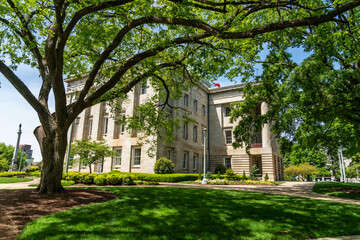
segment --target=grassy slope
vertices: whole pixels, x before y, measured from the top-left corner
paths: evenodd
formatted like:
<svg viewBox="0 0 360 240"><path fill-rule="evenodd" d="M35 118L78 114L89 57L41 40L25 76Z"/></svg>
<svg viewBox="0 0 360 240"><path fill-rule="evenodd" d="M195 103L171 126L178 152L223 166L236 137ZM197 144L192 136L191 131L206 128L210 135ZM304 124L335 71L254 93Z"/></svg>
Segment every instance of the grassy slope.
<svg viewBox="0 0 360 240"><path fill-rule="evenodd" d="M80 207L41 218L27 225L19 239L173 239L277 239L304 239L309 236L318 237L360 234L360 206L355 205L278 195L235 191L200 189L172 188L137 188L108 188L108 190L118 194L120 198L108 202Z"/></svg>
<svg viewBox="0 0 360 240"><path fill-rule="evenodd" d="M331 189L338 188L353 188L360 189L360 183L349 183L329 182L318 182L314 185L313 190L313 191L318 193L327 194L333 196L345 198L360 200L360 194L350 194L338 191L335 191Z"/></svg>
<svg viewBox="0 0 360 240"><path fill-rule="evenodd" d="M34 179L24 178L8 177L0 177L0 184L3 183L10 183L25 182L31 181Z"/></svg>

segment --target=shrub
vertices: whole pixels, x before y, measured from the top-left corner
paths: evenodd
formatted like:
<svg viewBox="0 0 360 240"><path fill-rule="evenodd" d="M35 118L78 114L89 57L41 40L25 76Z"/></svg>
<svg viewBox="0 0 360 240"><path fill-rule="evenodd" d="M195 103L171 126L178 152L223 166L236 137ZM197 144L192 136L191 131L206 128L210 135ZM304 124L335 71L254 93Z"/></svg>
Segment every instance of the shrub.
<svg viewBox="0 0 360 240"><path fill-rule="evenodd" d="M270 180L269 179L268 173L266 173L264 179L266 181Z"/></svg>
<svg viewBox="0 0 360 240"><path fill-rule="evenodd" d="M61 185L64 186L70 186L75 184L75 182L73 181L61 180Z"/></svg>
<svg viewBox="0 0 360 240"><path fill-rule="evenodd" d="M245 171L243 171L242 180L246 180L247 178L246 173L245 175Z"/></svg>
<svg viewBox="0 0 360 240"><path fill-rule="evenodd" d="M202 179L202 175L200 171L199 171L197 180L201 180Z"/></svg>
<svg viewBox="0 0 360 240"><path fill-rule="evenodd" d="M88 173L84 173L80 175L80 182L86 184L90 184L94 183L94 177L97 175Z"/></svg>
<svg viewBox="0 0 360 240"><path fill-rule="evenodd" d="M133 177L131 175L127 174L126 174L122 176L122 184L127 185L133 185L135 184L134 181Z"/></svg>
<svg viewBox="0 0 360 240"><path fill-rule="evenodd" d="M106 184L106 175L102 174L97 174L99 175L95 176L94 181L95 184L99 186L102 186Z"/></svg>
<svg viewBox="0 0 360 240"><path fill-rule="evenodd" d="M134 180L134 184L139 185L140 185L144 183L142 180Z"/></svg>
<svg viewBox="0 0 360 240"><path fill-rule="evenodd" d="M212 174L209 170L206 174L206 178L208 179L212 179Z"/></svg>
<svg viewBox="0 0 360 240"><path fill-rule="evenodd" d="M217 172L217 176L216 177L217 179L221 179L221 176L220 172L221 171Z"/></svg>
<svg viewBox="0 0 360 240"><path fill-rule="evenodd" d="M259 177L259 170L257 166L255 165L253 165L251 169L249 179L253 180L257 180Z"/></svg>
<svg viewBox="0 0 360 240"><path fill-rule="evenodd" d="M33 171L35 172L30 172L31 175L35 177L41 177L41 172L39 171Z"/></svg>
<svg viewBox="0 0 360 240"><path fill-rule="evenodd" d="M225 174L225 178L228 179L233 179L237 176L236 175L232 169L230 168L226 170Z"/></svg>
<svg viewBox="0 0 360 240"><path fill-rule="evenodd" d="M226 168L223 164L218 164L215 168L215 173L219 173L220 171L220 174L224 174L225 173L227 169Z"/></svg>
<svg viewBox="0 0 360 240"><path fill-rule="evenodd" d="M172 161L166 158L167 157L162 157L157 160L154 167L154 172L157 174L165 174L174 173L175 169L175 167Z"/></svg>
<svg viewBox="0 0 360 240"><path fill-rule="evenodd" d="M63 180L72 181L74 181L76 183L80 183L80 179L81 175L79 172L69 172L63 175Z"/></svg>
<svg viewBox="0 0 360 240"><path fill-rule="evenodd" d="M27 173L23 172L1 172L0 175L0 177L11 177L15 176L24 175Z"/></svg>
<svg viewBox="0 0 360 240"><path fill-rule="evenodd" d="M34 166L30 167L29 171L32 172L40 170L39 169L39 167L37 166Z"/></svg>
<svg viewBox="0 0 360 240"><path fill-rule="evenodd" d="M108 174L106 177L106 183L109 185L118 185L122 183L122 180L121 175L115 174Z"/></svg>
<svg viewBox="0 0 360 240"><path fill-rule="evenodd" d="M146 185L159 185L159 182L148 181L143 183Z"/></svg>
<svg viewBox="0 0 360 240"><path fill-rule="evenodd" d="M190 181L194 181L197 179L198 175L196 174L156 174L138 173L131 173L130 175L134 177L134 175L137 179L145 181L165 182L173 182Z"/></svg>

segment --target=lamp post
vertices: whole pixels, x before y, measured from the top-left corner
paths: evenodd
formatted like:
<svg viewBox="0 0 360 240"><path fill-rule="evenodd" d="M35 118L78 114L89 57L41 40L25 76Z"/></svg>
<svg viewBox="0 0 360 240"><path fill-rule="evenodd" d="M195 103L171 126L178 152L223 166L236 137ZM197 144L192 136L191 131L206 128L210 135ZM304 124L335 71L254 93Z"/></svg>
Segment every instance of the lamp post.
<svg viewBox="0 0 360 240"><path fill-rule="evenodd" d="M24 150L22 145L21 150L20 162L18 171L20 172L21 171L22 161Z"/></svg>
<svg viewBox="0 0 360 240"><path fill-rule="evenodd" d="M203 177L202 184L206 184L208 183L206 177L206 128L204 128L203 131L204 147L204 154L203 167L204 175Z"/></svg>
<svg viewBox="0 0 360 240"><path fill-rule="evenodd" d="M9 172L12 171L16 171L17 169L17 161L18 155L17 157L19 146L21 135L22 134L21 127L23 125L19 124L19 128L18 135L17 144L16 144L14 153L11 165L12 166L12 170L10 167Z"/></svg>

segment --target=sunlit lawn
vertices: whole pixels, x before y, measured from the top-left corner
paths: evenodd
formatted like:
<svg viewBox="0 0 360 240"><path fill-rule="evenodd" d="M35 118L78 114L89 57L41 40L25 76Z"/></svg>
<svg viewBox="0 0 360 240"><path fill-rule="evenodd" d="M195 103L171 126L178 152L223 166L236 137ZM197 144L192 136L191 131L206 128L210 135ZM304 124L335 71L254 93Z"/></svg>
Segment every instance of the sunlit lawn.
<svg viewBox="0 0 360 240"><path fill-rule="evenodd" d="M0 177L0 184L3 183L10 183L25 182L31 181L34 179L25 178L9 177Z"/></svg>
<svg viewBox="0 0 360 240"><path fill-rule="evenodd" d="M315 192L325 194L338 197L344 198L348 198L358 200L360 200L360 194L348 193L336 190L339 188L345 188L360 189L360 183L350 183L330 182L318 182L314 185L313 190Z"/></svg>
<svg viewBox="0 0 360 240"><path fill-rule="evenodd" d="M324 201L280 195L223 190L206 189L145 187L101 188L117 193L120 198L112 201L75 208L70 210L43 217L27 225L19 239L173 239L281 239L306 239L310 237L322 237L360 234L360 206L329 201Z"/></svg>

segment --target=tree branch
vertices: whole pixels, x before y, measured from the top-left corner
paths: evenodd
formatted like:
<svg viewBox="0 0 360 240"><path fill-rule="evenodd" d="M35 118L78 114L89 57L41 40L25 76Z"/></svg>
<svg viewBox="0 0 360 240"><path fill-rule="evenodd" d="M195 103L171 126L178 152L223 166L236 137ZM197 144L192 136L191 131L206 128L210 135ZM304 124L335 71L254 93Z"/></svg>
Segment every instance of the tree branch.
<svg viewBox="0 0 360 240"><path fill-rule="evenodd" d="M70 21L64 32L64 33L59 42L58 47L59 49L63 50L66 44L67 40L77 23L85 16L92 13L112 7L123 5L127 3L134 1L132 0L109 0L111 1L102 2L86 7L75 13L73 17Z"/></svg>
<svg viewBox="0 0 360 240"><path fill-rule="evenodd" d="M13 72L3 61L0 61L0 71L16 89L32 107L40 116L42 114L51 118L51 115L47 108L46 108L41 104L40 103L27 87Z"/></svg>
<svg viewBox="0 0 360 240"><path fill-rule="evenodd" d="M156 16L149 16L134 20L130 22L123 28L119 32L113 40L108 46L101 54L98 59L94 64L92 69L89 74L88 78L83 88L80 93L78 100L81 102L86 96L91 88L100 69L103 64L114 49L119 45L123 38L128 32L137 27L145 24L154 23L159 23L173 25L192 26L197 28L202 29L210 33L215 35L219 34L219 30L216 29L205 23L199 21L191 20L180 18L169 18L161 17L154 15Z"/></svg>
<svg viewBox="0 0 360 240"><path fill-rule="evenodd" d="M326 14L318 15L320 16L308 17L299 19L284 21L273 23L267 25L252 29L242 32L226 32L222 33L219 37L223 39L237 39L252 38L260 34L282 30L288 28L294 28L312 25L318 25L330 21L335 21L334 17L335 17L343 13L356 7L360 6L360 0L354 0L354 1L346 3L334 10Z"/></svg>

